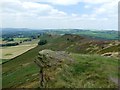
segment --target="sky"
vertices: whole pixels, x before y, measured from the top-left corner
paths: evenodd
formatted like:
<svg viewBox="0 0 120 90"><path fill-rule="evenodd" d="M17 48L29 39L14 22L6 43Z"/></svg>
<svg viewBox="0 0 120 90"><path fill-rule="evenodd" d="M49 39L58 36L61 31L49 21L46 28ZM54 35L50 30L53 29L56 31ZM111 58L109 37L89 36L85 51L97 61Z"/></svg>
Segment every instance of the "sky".
<svg viewBox="0 0 120 90"><path fill-rule="evenodd" d="M0 14L0 27L3 28L23 28L42 29L97 29L101 30L105 29L116 30L118 29L118 1L120 0L1 0L0 3L0 9L1 7Z"/></svg>

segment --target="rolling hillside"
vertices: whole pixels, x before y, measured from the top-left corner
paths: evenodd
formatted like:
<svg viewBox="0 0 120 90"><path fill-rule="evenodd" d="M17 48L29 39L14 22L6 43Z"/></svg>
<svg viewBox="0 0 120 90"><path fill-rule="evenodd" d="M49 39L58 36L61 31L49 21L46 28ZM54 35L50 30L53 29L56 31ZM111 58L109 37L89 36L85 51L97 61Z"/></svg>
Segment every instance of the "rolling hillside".
<svg viewBox="0 0 120 90"><path fill-rule="evenodd" d="M61 68L63 71L57 76L56 77L56 83L52 82L47 86L50 87L66 87L93 88L104 87L109 88L113 87L113 88L117 87L116 79L118 78L117 75L118 75L117 70L118 66L118 60L117 58L118 56L110 54L109 57L105 57L106 54L105 53L109 53L114 52L112 53L118 52L119 46L120 44L116 41L107 41L90 39L85 37L82 37L78 35L64 34L66 35L60 36L53 36L49 35L40 37L42 39L47 39L48 41L48 43L44 45L41 46L39 45L36 47L23 54L8 61L3 63L2 67L3 69L3 88L8 88L12 87L16 88L20 87L29 88L38 88L39 86L39 68L35 65L34 61L37 57L39 51L41 51L45 49L49 49L55 51L65 51L71 54L68 54L73 58L75 62L73 65L69 65L67 71L64 67L62 68ZM51 73L55 73L54 69ZM117 48L113 50L114 47L116 47ZM64 68L66 71L64 72ZM67 64L65 63L64 63L65 65ZM68 71L71 70L73 71Z"/></svg>

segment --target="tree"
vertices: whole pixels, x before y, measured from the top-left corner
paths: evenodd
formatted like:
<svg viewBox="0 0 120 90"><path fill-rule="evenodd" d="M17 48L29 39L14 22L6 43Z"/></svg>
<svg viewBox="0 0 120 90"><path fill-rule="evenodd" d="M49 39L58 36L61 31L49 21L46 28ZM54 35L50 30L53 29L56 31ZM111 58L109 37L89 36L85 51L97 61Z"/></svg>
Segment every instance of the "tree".
<svg viewBox="0 0 120 90"><path fill-rule="evenodd" d="M38 43L38 45L45 45L47 42L47 40L40 40Z"/></svg>
<svg viewBox="0 0 120 90"><path fill-rule="evenodd" d="M3 41L14 41L14 39L12 38L4 38Z"/></svg>
<svg viewBox="0 0 120 90"><path fill-rule="evenodd" d="M13 42L13 43L1 44L0 46L4 47L5 46L16 46L20 44L16 42Z"/></svg>

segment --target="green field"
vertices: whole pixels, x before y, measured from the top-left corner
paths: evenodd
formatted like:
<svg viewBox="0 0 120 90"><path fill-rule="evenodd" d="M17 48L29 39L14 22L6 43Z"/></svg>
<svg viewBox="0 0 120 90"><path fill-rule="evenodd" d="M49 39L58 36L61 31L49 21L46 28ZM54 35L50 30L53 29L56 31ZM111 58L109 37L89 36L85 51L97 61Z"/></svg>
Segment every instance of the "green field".
<svg viewBox="0 0 120 90"><path fill-rule="evenodd" d="M14 38L14 41L18 41L16 42L22 41L30 38Z"/></svg>
<svg viewBox="0 0 120 90"><path fill-rule="evenodd" d="M118 38L118 32L112 33L99 31L88 31L84 32L80 32L77 34L89 36L96 38L107 39L117 40Z"/></svg>
<svg viewBox="0 0 120 90"><path fill-rule="evenodd" d="M71 34L75 33L74 34L90 37L97 38L105 40L107 39L108 40L118 40L119 39L118 32L119 31L116 31L112 30L114 31L110 30L112 31L102 30L97 31L99 30L92 30L94 29L88 30L82 30L76 29L78 30L74 29L69 30L71 29L65 30L67 29L63 30L59 30L51 31L48 33L55 34L62 34L62 35L67 33Z"/></svg>

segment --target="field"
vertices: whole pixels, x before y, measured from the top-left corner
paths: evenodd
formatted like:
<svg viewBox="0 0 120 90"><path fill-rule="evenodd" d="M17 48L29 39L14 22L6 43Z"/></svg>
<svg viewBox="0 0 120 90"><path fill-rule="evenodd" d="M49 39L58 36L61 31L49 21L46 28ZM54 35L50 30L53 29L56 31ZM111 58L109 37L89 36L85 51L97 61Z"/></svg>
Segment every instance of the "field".
<svg viewBox="0 0 120 90"><path fill-rule="evenodd" d="M15 41L19 42L30 38L14 38L14 42Z"/></svg>
<svg viewBox="0 0 120 90"><path fill-rule="evenodd" d="M21 43L23 44L15 46L6 47L2 47L1 46L0 51L2 51L2 57L1 55L0 60L1 58L3 63L4 62L8 59L8 60L20 55L33 48L37 46L37 42L40 40L34 40L30 42Z"/></svg>
<svg viewBox="0 0 120 90"><path fill-rule="evenodd" d="M113 30L109 31L105 30L107 31L102 30L104 31L100 30L102 31L92 30L85 30L79 29L81 30L77 29L72 29L74 30L60 30L50 31L50 33L62 34L62 35L66 33L73 34L73 33L76 34L84 36L85 36L89 37L87 36L94 38L104 39L113 40L118 40L119 39L118 35L118 31L111 31Z"/></svg>
<svg viewBox="0 0 120 90"><path fill-rule="evenodd" d="M0 50L2 50L2 57L0 57L0 58L5 59L11 59L29 50L30 49L35 47L37 45L35 44L31 45L24 45L14 46L2 48Z"/></svg>
<svg viewBox="0 0 120 90"><path fill-rule="evenodd" d="M0 44L4 43L2 40L2 38L0 38Z"/></svg>

